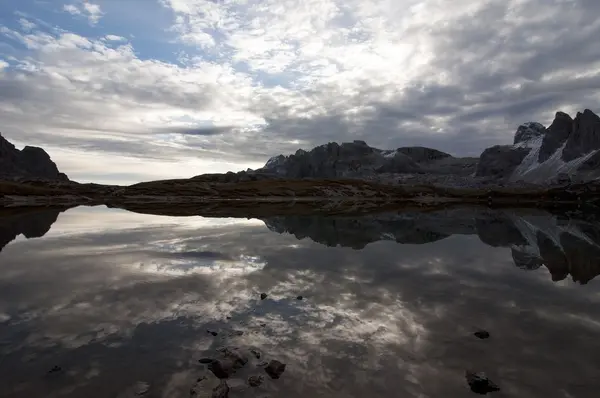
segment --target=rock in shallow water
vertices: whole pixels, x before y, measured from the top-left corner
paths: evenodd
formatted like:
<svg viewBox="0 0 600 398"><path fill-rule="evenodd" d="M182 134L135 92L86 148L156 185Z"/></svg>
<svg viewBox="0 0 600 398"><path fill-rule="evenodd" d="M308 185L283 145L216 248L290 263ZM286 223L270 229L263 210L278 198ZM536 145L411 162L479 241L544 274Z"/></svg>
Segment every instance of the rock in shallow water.
<svg viewBox="0 0 600 398"><path fill-rule="evenodd" d="M261 385L264 380L263 376L257 375L259 376L250 376L248 379L248 384L252 387L257 387Z"/></svg>
<svg viewBox="0 0 600 398"><path fill-rule="evenodd" d="M262 301L263 300L266 299L268 296L266 293L261 293L260 297Z"/></svg>
<svg viewBox="0 0 600 398"><path fill-rule="evenodd" d="M271 360L265 368L265 372L273 379L278 379L285 370L286 366L286 364L282 363L279 361L275 360Z"/></svg>
<svg viewBox="0 0 600 398"><path fill-rule="evenodd" d="M214 388L212 394L212 398L227 398L229 393L229 386L228 386L226 381L225 380L221 380L220 384Z"/></svg>
<svg viewBox="0 0 600 398"><path fill-rule="evenodd" d="M478 394L484 395L490 392L500 391L499 386L493 382L482 372L476 372L465 371L465 377L469 386L472 391Z"/></svg>

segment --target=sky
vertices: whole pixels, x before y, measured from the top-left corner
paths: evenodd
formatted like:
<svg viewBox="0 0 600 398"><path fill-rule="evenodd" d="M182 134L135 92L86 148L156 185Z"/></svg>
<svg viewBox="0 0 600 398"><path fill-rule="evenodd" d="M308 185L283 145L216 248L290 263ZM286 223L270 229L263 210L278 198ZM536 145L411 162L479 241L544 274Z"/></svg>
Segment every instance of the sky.
<svg viewBox="0 0 600 398"><path fill-rule="evenodd" d="M44 147L61 170L77 181L122 184L165 178L185 178L204 173L234 171L261 167L272 155L293 153L332 141L345 142L360 139L375 147L388 149L413 145L434 147L457 156L478 156L487 146L510 143L518 124L534 120L549 126L557 110L573 114L586 108L600 111L600 2L596 0L117 0L0 0L0 133L19 147L31 145Z"/></svg>

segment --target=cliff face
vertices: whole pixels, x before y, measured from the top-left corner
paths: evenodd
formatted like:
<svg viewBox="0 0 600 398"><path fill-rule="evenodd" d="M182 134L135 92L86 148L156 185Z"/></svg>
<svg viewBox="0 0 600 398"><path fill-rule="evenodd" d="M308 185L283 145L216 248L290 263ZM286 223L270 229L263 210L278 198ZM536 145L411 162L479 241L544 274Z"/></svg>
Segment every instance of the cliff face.
<svg viewBox="0 0 600 398"><path fill-rule="evenodd" d="M485 179L510 182L520 181L541 184L573 180L588 180L600 177L600 118L588 108L573 118L563 112L557 112L554 120L548 128L537 122L523 123L515 132L512 145L499 145L485 149L479 158L458 158L434 149L422 147L403 147L392 150L372 148L362 140L339 144L334 142L319 146L307 151L301 149L289 156L279 155L272 158L258 172L288 178L369 178L382 174L399 175L413 174L431 178L444 175Z"/></svg>
<svg viewBox="0 0 600 398"><path fill-rule="evenodd" d="M60 172L55 164L47 153L42 148L27 146L22 150L18 150L13 144L0 135L0 179L10 180L17 179L36 179L65 181L69 180L66 174Z"/></svg>
<svg viewBox="0 0 600 398"><path fill-rule="evenodd" d="M577 113L574 119L564 112L557 112L551 125L547 128L538 123L531 122L520 126L515 134L513 145L498 146L486 149L483 153L478 164L476 175L482 177L488 177L499 178L511 181L522 181L541 184L561 180L590 180L600 177L600 117L587 108L582 112Z"/></svg>
<svg viewBox="0 0 600 398"><path fill-rule="evenodd" d="M381 174L434 174L438 175L447 174L469 175L475 170L476 160L472 158L456 158L446 153L434 149L422 147L403 147L392 150L385 150L371 147L363 141L356 141L339 144L334 142L316 147L308 151L300 150L289 156L279 155L272 158L257 172L270 173L287 178L361 178Z"/></svg>

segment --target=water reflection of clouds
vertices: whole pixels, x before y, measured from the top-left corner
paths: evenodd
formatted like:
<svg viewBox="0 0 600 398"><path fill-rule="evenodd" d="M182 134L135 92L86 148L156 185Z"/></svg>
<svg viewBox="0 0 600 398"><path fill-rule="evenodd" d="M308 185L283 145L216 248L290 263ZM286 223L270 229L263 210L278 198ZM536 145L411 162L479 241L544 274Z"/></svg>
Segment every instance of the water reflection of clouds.
<svg viewBox="0 0 600 398"><path fill-rule="evenodd" d="M484 247L475 236L454 236L426 245L400 245L390 242L374 242L361 251L344 248L328 248L309 241L269 232L265 227L240 223L196 229L185 227L152 225L119 231L116 223L110 231L63 235L11 244L1 253L3 273L0 277L0 312L10 316L9 324L25 335L18 345L0 347L0 352L18 357L37 354L41 362L47 350L56 358L94 358L95 366L77 363L77 374L93 374L73 396L102 383L119 384L117 358L128 358L128 365L142 366L141 347L146 347L156 368L140 375L164 392L189 381L183 376L204 351L230 340L208 336L205 328L237 328L246 332L232 341L259 347L265 353L289 364L285 376L276 383L266 383L263 391L290 396L358 397L384 395L463 397L467 393L462 375L467 366L490 373L511 396L558 396L558 386L578 397L589 391L573 385L595 386L593 376L600 359L592 354L599 346L593 336L598 332L598 298L593 283L583 288L567 282L557 287L543 272L526 272L513 266L509 249ZM490 330L493 337L484 344L469 335L477 326ZM263 302L258 297L261 291L270 293ZM586 366L581 365L582 355L589 353Z"/></svg>

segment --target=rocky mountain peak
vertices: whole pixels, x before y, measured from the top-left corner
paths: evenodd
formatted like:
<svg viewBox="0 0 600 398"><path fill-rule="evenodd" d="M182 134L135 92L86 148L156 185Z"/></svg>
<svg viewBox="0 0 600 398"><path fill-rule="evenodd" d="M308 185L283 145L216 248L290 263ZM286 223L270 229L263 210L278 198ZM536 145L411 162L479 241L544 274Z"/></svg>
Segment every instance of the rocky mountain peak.
<svg viewBox="0 0 600 398"><path fill-rule="evenodd" d="M586 108L583 113L578 112L571 125L571 131L567 139L562 155L563 161L568 162L600 149L600 117L590 110Z"/></svg>
<svg viewBox="0 0 600 398"><path fill-rule="evenodd" d="M526 142L538 137L542 136L547 132L546 127L539 123L535 122L528 122L519 126L514 136L514 140L513 144L517 144L522 142Z"/></svg>
<svg viewBox="0 0 600 398"><path fill-rule="evenodd" d="M46 151L39 147L27 146L20 150L16 149L16 147L0 134L0 179L13 179L17 178L38 179L68 181L68 177L63 173L61 173Z"/></svg>
<svg viewBox="0 0 600 398"><path fill-rule="evenodd" d="M541 145L538 158L538 162L544 162L564 144L573 130L573 119L566 113L560 111L555 113L555 117L552 123L548 128Z"/></svg>

